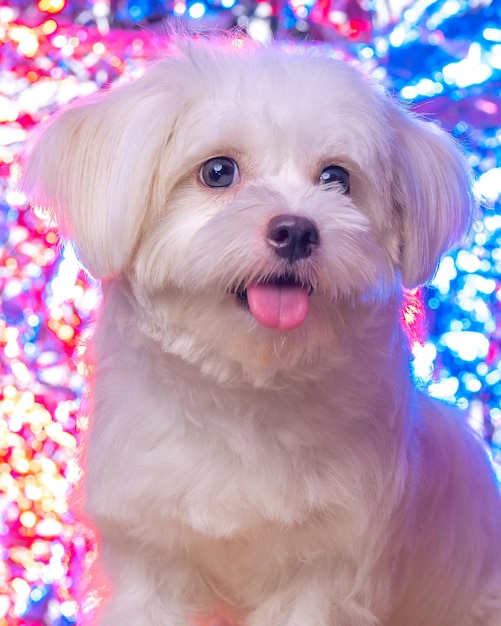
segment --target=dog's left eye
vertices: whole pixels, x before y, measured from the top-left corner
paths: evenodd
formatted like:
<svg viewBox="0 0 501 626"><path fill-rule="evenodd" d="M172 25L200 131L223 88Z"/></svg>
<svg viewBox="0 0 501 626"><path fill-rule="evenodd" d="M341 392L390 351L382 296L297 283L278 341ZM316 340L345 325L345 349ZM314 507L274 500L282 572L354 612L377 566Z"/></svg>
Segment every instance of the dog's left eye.
<svg viewBox="0 0 501 626"><path fill-rule="evenodd" d="M349 179L349 175L347 171L343 168L339 166L331 165L324 169L320 175L319 179L319 183L324 185L333 183L339 185L343 194L349 194L350 190Z"/></svg>
<svg viewBox="0 0 501 626"><path fill-rule="evenodd" d="M202 183L209 187L216 188L222 188L229 187L236 184L240 179L238 167L235 161L227 157L217 157L211 159L202 165L200 172L200 179Z"/></svg>

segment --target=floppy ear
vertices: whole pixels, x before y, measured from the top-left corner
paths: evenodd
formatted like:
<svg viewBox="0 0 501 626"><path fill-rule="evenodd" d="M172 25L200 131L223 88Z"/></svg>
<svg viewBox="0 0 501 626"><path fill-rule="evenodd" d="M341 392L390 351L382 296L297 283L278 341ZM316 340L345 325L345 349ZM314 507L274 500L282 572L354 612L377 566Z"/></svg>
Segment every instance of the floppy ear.
<svg viewBox="0 0 501 626"><path fill-rule="evenodd" d="M154 70L137 82L96 97L87 103L65 111L42 128L25 157L23 170L23 187L32 203L45 209L56 218L62 234L75 242L77 253L88 270L97 278L104 278L118 273L126 266L138 237L142 223L154 204L160 202L160 194L155 189L157 177L155 173L165 154L175 115L172 104L179 95L179 91L174 95L165 74Z"/></svg>
<svg viewBox="0 0 501 626"><path fill-rule="evenodd" d="M431 279L442 255L460 242L471 226L476 206L471 191L471 174L466 162L452 138L432 123L421 120L392 104L391 121L396 138L396 143L393 155L394 181L393 198L401 218L401 268L403 284L410 289Z"/></svg>

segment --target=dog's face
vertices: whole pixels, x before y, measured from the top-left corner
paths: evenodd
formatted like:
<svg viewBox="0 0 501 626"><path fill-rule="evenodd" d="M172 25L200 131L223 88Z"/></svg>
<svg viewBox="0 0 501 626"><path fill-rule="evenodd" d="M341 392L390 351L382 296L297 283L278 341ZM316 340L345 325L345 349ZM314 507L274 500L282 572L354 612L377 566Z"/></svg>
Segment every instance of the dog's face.
<svg viewBox="0 0 501 626"><path fill-rule="evenodd" d="M180 43L175 54L155 66L142 79L86 105L68 111L51 125L32 155L26 178L40 204L53 208L89 270L99 278L121 277L128 281L142 311L143 330L169 350L197 363L219 379L228 378L236 362L253 381L270 380L279 369L303 368L332 348L354 310L385 299L401 285L414 286L431 277L441 254L465 232L472 216L466 169L452 142L433 126L417 120L401 110L352 67L311 49L282 50L233 39Z"/></svg>

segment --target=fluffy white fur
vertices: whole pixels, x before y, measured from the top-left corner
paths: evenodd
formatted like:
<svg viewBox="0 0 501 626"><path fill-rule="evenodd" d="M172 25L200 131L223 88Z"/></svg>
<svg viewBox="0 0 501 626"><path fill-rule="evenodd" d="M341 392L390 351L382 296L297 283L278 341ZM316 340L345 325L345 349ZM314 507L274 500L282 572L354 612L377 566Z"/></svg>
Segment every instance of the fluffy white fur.
<svg viewBox="0 0 501 626"><path fill-rule="evenodd" d="M264 47L239 37L193 40L179 36L167 56L137 81L67 111L49 124L30 154L24 181L33 201L53 211L90 273L103 280L103 303L94 341L93 419L86 450L86 507L100 534L102 563L112 591L93 623L108 626L186 626L207 618L235 626L501 626L501 506L493 475L482 446L453 411L415 390L410 372L408 342L398 320L403 286L412 288L431 278L441 255L464 236L473 218L468 171L453 142L441 130L401 109L354 68L316 47ZM234 289L287 273L311 288L308 318L294 330L265 329L237 299ZM278 214L307 216L317 224L321 240L310 256L291 263L278 256L266 240L269 220ZM239 164L240 180L228 188L209 188L200 181L200 168L210 157L229 156ZM318 183L321 171L332 164L349 171L351 192Z"/></svg>

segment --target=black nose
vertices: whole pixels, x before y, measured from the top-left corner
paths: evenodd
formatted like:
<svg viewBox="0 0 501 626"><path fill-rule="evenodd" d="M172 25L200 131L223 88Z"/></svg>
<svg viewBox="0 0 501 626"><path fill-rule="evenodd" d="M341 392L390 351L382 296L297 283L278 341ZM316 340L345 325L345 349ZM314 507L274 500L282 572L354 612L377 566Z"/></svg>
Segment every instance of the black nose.
<svg viewBox="0 0 501 626"><path fill-rule="evenodd" d="M285 214L274 217L269 221L267 235L269 244L276 252L280 256L287 259L291 263L297 260L310 256L319 242L319 234L318 229L314 221L306 217Z"/></svg>

